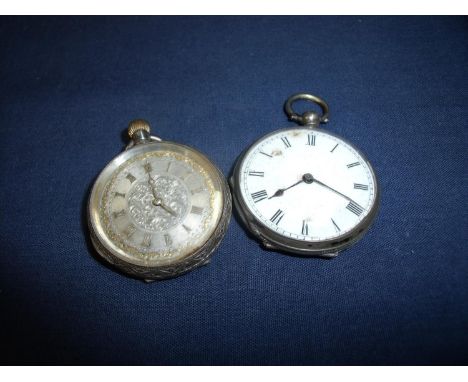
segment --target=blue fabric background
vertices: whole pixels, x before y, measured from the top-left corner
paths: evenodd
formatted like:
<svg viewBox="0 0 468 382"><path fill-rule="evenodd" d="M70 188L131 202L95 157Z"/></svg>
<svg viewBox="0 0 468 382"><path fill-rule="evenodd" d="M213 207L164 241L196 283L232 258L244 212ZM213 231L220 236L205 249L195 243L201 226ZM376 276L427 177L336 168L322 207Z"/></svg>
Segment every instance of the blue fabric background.
<svg viewBox="0 0 468 382"><path fill-rule="evenodd" d="M322 17L239 17L77 18L0 18L0 123L2 142L0 150L0 320L2 363L24 364L466 364L468 339L467 178L468 58L468 22L466 18ZM151 120L154 134L201 149L227 174L241 151L257 138L277 128L291 126L281 109L287 96L303 90L322 96L331 106L331 119L326 128L347 138L363 150L374 164L382 189L381 211L374 225L362 241L333 260L304 259L262 250L244 231L235 218L211 264L182 277L149 285L120 275L97 261L89 244L84 211L89 189L100 170L124 147L127 121L139 117Z"/></svg>

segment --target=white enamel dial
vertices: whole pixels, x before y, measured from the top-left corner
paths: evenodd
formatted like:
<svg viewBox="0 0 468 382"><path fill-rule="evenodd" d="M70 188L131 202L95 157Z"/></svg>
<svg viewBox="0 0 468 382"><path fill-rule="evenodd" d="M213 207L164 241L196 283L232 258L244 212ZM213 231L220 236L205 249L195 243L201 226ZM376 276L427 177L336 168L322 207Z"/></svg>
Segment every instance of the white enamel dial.
<svg viewBox="0 0 468 382"><path fill-rule="evenodd" d="M255 219L275 233L286 238L308 242L317 242L336 239L352 231L371 211L376 201L376 191L375 176L368 163L357 150L343 140L318 129L295 128L278 131L265 137L252 146L245 155L239 170L239 188L244 203Z"/></svg>

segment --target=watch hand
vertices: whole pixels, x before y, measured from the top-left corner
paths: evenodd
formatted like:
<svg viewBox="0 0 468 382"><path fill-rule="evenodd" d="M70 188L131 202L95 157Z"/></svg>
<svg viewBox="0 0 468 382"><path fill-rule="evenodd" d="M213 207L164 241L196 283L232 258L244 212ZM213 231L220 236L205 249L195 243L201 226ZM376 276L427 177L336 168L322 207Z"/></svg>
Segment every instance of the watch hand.
<svg viewBox="0 0 468 382"><path fill-rule="evenodd" d="M158 206L162 208L167 212L174 216L177 216L177 213L172 209L164 204L162 200L157 194L154 186L155 182L154 180L148 172L149 181L148 179L148 181L152 193L154 198L152 202L154 206Z"/></svg>
<svg viewBox="0 0 468 382"><path fill-rule="evenodd" d="M155 206L160 207L166 211L167 212L174 216L177 216L177 213L171 208L164 204L163 203L161 198L154 198L152 204Z"/></svg>
<svg viewBox="0 0 468 382"><path fill-rule="evenodd" d="M336 190L320 181L315 178L310 174L306 174L305 176L307 175L309 179L311 179L310 183L314 182L322 186L339 195L353 203L358 206L360 205L351 199L351 198Z"/></svg>
<svg viewBox="0 0 468 382"><path fill-rule="evenodd" d="M149 177L148 183L150 187L152 193L155 200L161 200L157 194L154 186L155 182L155 180L151 177L150 173L148 173L148 177ZM155 204L154 202L153 200L153 204Z"/></svg>
<svg viewBox="0 0 468 382"><path fill-rule="evenodd" d="M267 199L270 199L274 197L277 197L282 196L285 191L305 181L302 179L292 185L286 188L280 189L279 189L271 196Z"/></svg>
<svg viewBox="0 0 468 382"><path fill-rule="evenodd" d="M171 208L161 203L161 205L160 206L167 212L176 217L177 215L177 213Z"/></svg>

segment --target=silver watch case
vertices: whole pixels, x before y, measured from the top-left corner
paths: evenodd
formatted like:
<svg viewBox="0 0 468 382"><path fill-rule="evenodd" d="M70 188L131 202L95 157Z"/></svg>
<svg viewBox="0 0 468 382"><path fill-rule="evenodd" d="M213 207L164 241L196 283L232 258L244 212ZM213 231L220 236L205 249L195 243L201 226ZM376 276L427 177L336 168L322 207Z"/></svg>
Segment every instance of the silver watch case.
<svg viewBox="0 0 468 382"><path fill-rule="evenodd" d="M336 238L330 240L311 242L303 241L285 237L277 233L269 228L253 215L242 196L240 188L240 170L246 157L250 152L258 143L267 138L282 131L295 130L299 128L310 131L313 127L289 127L274 131L258 139L242 153L238 159L235 167L229 181L232 191L234 204L240 218L250 233L268 250L291 253L304 256L330 258L336 257L338 253L348 248L360 240L370 227L376 216L379 208L380 192L374 169L364 154L348 141L337 135L325 130L315 127L312 129L338 138L352 147L359 153L366 162L369 167L374 181L376 194L375 201L371 209L365 218L352 230Z"/></svg>
<svg viewBox="0 0 468 382"><path fill-rule="evenodd" d="M88 201L88 223L92 244L100 256L118 270L131 276L149 281L166 279L176 277L186 273L198 267L209 263L212 255L221 242L227 230L230 221L232 208L231 196L228 184L224 176L214 163L209 160L206 156L194 148L168 141L162 141L156 137L151 137L151 142L134 145L131 143L126 150L117 156L101 171L94 184ZM212 170L218 175L223 197L223 203L221 215L216 228L212 235L201 247L187 256L174 263L153 267L134 264L124 260L113 248L109 240L103 232L103 228L99 226L97 216L99 215L100 195L105 184L101 179L105 179L111 174L123 163L133 156L157 150L169 149L183 155L187 149L195 152L205 159L208 164L212 166Z"/></svg>

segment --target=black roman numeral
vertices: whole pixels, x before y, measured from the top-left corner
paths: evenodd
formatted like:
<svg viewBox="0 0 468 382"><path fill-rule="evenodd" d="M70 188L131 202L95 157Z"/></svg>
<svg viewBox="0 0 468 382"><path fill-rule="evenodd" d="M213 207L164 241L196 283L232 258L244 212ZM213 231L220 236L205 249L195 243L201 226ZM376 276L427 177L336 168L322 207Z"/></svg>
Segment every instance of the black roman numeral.
<svg viewBox="0 0 468 382"><path fill-rule="evenodd" d="M129 239L131 238L136 231L137 230L136 228L133 224L129 224L123 232L123 236L124 235Z"/></svg>
<svg viewBox="0 0 468 382"><path fill-rule="evenodd" d="M266 191L265 190L261 190L251 194L251 196L254 202L256 203L261 201L262 200L266 199L268 196Z"/></svg>
<svg viewBox="0 0 468 382"><path fill-rule="evenodd" d="M254 171L249 171L248 175L251 176L265 177L264 176L264 172Z"/></svg>
<svg viewBox="0 0 468 382"><path fill-rule="evenodd" d="M173 242L171 237L170 234L165 234L164 237L165 243L168 248L172 243Z"/></svg>
<svg viewBox="0 0 468 382"><path fill-rule="evenodd" d="M151 164L147 162L147 163L144 164L144 169L146 173L150 173L152 172L152 168Z"/></svg>
<svg viewBox="0 0 468 382"><path fill-rule="evenodd" d="M132 183L136 180L135 176L134 176L130 173L129 172L126 176L127 179Z"/></svg>
<svg viewBox="0 0 468 382"><path fill-rule="evenodd" d="M308 235L309 230L308 229L308 225L305 220L303 220L302 225L302 232L301 230L302 235Z"/></svg>
<svg viewBox="0 0 468 382"><path fill-rule="evenodd" d="M287 148L291 147L291 145L287 137L282 137L281 139L286 147Z"/></svg>
<svg viewBox="0 0 468 382"><path fill-rule="evenodd" d="M308 134L308 140L307 145L314 146L315 146L316 136L312 134Z"/></svg>
<svg viewBox="0 0 468 382"><path fill-rule="evenodd" d="M354 183L354 189L364 190L368 190L368 185L366 185Z"/></svg>
<svg viewBox="0 0 468 382"><path fill-rule="evenodd" d="M114 211L113 214L114 218L116 219L121 216L124 216L126 213L125 209L123 209L119 211Z"/></svg>
<svg viewBox="0 0 468 382"><path fill-rule="evenodd" d="M260 151L260 153L268 157L272 158L273 156L264 152Z"/></svg>
<svg viewBox="0 0 468 382"><path fill-rule="evenodd" d="M360 163L358 162L353 162L355 163L348 164L347 167L350 168L360 165Z"/></svg>
<svg viewBox="0 0 468 382"><path fill-rule="evenodd" d="M337 147L339 144L336 144L330 152L333 153L333 152Z"/></svg>
<svg viewBox="0 0 468 382"><path fill-rule="evenodd" d="M204 191L203 187L198 187L198 188L191 190L191 194L194 195L198 193L202 193L200 192Z"/></svg>
<svg viewBox="0 0 468 382"><path fill-rule="evenodd" d="M145 232L143 240L141 244L143 246L149 248L151 245L151 234Z"/></svg>
<svg viewBox="0 0 468 382"><path fill-rule="evenodd" d="M198 206L192 206L191 211L191 213L201 215L203 211L203 208Z"/></svg>
<svg viewBox="0 0 468 382"><path fill-rule="evenodd" d="M269 220L277 225L278 225L282 219L284 215L284 212L280 209L278 209L275 213Z"/></svg>
<svg viewBox="0 0 468 382"><path fill-rule="evenodd" d="M364 209L356 203L352 201L345 207L353 213L359 217L364 210Z"/></svg>

